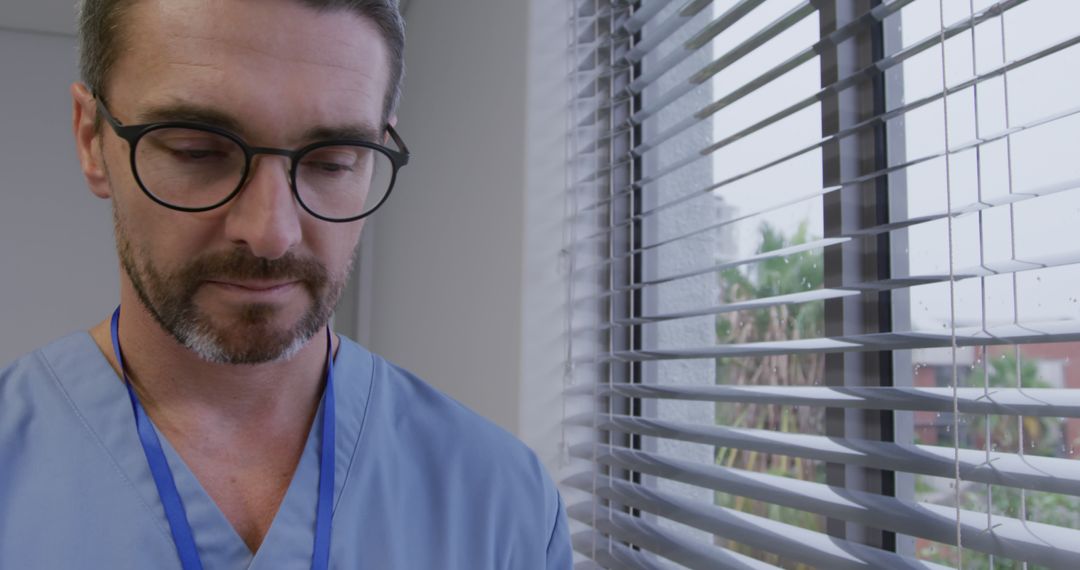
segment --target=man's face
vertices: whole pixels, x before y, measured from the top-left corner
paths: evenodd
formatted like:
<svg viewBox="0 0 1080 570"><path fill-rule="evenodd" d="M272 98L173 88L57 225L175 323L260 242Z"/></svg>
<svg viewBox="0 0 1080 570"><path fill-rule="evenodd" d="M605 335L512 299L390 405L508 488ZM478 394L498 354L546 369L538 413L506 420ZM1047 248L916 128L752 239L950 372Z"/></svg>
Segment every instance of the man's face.
<svg viewBox="0 0 1080 570"><path fill-rule="evenodd" d="M347 277L363 222L331 223L310 217L295 200L289 184L287 157L258 155L241 194L219 209L198 213L179 212L156 204L140 191L129 169L129 146L105 126L100 134L109 196L113 199L118 250L126 276L143 304L165 330L206 359L226 363L255 363L287 358L326 323ZM108 81L108 108L124 125L172 119L225 123L252 145L295 149L313 141L306 133L354 128L381 132L382 105L388 82L387 51L373 23L347 11L316 11L293 0L146 0L136 3L124 20L124 48Z"/></svg>

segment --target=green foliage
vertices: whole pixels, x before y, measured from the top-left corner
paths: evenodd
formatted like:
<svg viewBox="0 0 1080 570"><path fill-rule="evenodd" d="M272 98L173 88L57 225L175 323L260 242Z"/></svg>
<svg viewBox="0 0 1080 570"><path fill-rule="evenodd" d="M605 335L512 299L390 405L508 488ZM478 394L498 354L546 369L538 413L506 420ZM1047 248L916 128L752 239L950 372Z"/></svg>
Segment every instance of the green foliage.
<svg viewBox="0 0 1080 570"><path fill-rule="evenodd" d="M1029 491L1004 486L964 483L960 491L960 508L977 512L989 512L996 516L1017 518L1069 528L1080 528L1080 497L1054 493ZM988 432L991 450L1015 452L1020 444L1021 424L1025 454L1056 456L1061 445L1062 427L1060 420L1054 418L1024 417L1019 422L1016 416L987 415L969 415L960 432L961 447L985 449ZM991 388L1016 387L1018 374L1022 388L1046 388L1051 386L1039 376L1037 364L1033 359L1017 359L1015 353L1007 352L989 358L987 363L976 365L968 376L968 385L982 386L984 381ZM964 569L979 570L1012 567L1012 561L965 549L963 556ZM956 564L957 556L954 546L921 542L918 554L921 559L944 564ZM919 477L916 482L916 497L923 500L934 492L934 488ZM1043 567L1028 564L1029 570L1037 570ZM945 499L951 506L953 497L951 493Z"/></svg>
<svg viewBox="0 0 1080 570"><path fill-rule="evenodd" d="M1020 423L1015 416L991 415L975 415L961 435L963 446L985 449L987 429L989 425L990 450L1013 452L1018 450L1021 431L1018 426L1021 422L1025 454L1052 456L1058 455L1063 434L1060 419L1044 417L1024 417ZM1023 359L1019 361L1014 353L1005 353L989 359L989 368L984 364L977 366L970 377L971 384L981 386L985 380L990 388L1003 387L1018 387L1016 374L1020 374L1020 385L1024 388L1047 388L1051 385L1039 377L1037 365L1033 359Z"/></svg>
<svg viewBox="0 0 1080 570"><path fill-rule="evenodd" d="M818 250L809 250L782 257L769 259L759 263L725 270L720 275L721 300L726 303L791 294L821 288L824 274L822 252ZM747 337L743 342L762 336L761 332L769 330L771 314L768 309L747 312L736 320L721 317L717 319L717 335L720 343L738 341L738 337ZM791 321L785 324L788 333L787 338L810 338L821 335L824 321L823 302L811 302L796 307L791 316ZM761 242L757 253L769 252L805 243L817 237L808 236L808 222L802 221L790 238L767 222L760 225ZM759 334L739 335L739 330L749 330Z"/></svg>
<svg viewBox="0 0 1080 570"><path fill-rule="evenodd" d="M721 302L725 304L792 294L821 288L824 280L823 259L821 250L809 250L720 272ZM759 309L720 314L716 321L717 342L723 345L821 337L824 332L824 304L820 301L796 304L779 304ZM724 358L717 361L717 383L744 385L811 385L819 383L823 374L824 357L819 354ZM782 406L716 404L716 421L718 425L755 428L794 433L822 433L823 410L819 408ZM716 458L718 465L813 481L822 481L824 477L823 465L818 462L785 456L775 456L731 448L718 448ZM716 504L817 531L823 530L824 518L812 513L717 492L715 499ZM809 235L808 222L802 222L789 237L779 229L765 222L760 226L761 242L758 253L774 251L818 239ZM780 560L775 555L732 543L728 547L783 567L803 568Z"/></svg>
<svg viewBox="0 0 1080 570"><path fill-rule="evenodd" d="M822 288L824 280L823 256L821 250L810 250L723 271L720 275L721 303L726 304L791 294ZM717 343L724 344L791 340L824 336L824 302L818 301L796 304L781 304L759 309L720 314L716 320ZM960 493L961 508L1017 518L1026 510L1026 519L1069 528L1080 528L1080 498L1061 494L1028 492L994 485L988 497L986 485L965 484ZM1015 416L964 415L960 436L962 447L983 449L989 432L991 449L1008 452L1016 451L1022 433L1025 454L1055 455L1061 446L1062 428L1058 419L1026 417L1019 423ZM732 385L811 385L820 383L824 372L824 356L817 354L724 358L717 360L717 383ZM732 404L716 404L716 421L718 425L812 434L823 433L823 416L821 408ZM818 482L824 482L824 466L818 462L728 448L718 448L715 462L719 465ZM982 386L984 375L991 388L1016 387L1018 374L1022 388L1047 388L1033 359L1022 360L1018 368L1016 356L1004 353L988 360L987 367L977 366L966 375L972 385ZM715 504L816 531L824 531L824 518L808 512L717 492ZM808 233L808 223L802 222L789 237L766 222L760 226L761 244L759 253L779 250L818 239ZM953 566L957 558L954 546L918 540L918 558ZM964 569L1010 568L1011 561L991 558L979 552L964 550ZM805 567L730 541L721 541L729 548L788 569ZM924 501L939 489L916 476L916 497ZM952 492L943 500L952 504Z"/></svg>

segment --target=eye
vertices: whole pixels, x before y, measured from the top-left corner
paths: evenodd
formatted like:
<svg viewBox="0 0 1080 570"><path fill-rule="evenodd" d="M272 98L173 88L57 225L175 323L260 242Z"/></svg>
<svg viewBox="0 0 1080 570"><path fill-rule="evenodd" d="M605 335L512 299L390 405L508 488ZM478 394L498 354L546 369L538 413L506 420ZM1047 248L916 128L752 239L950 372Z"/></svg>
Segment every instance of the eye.
<svg viewBox="0 0 1080 570"><path fill-rule="evenodd" d="M179 141L174 141L167 146L168 150L176 157L182 159L198 161L203 161L226 158L229 153L229 149L219 144L214 144L214 141L202 140L181 140Z"/></svg>
<svg viewBox="0 0 1080 570"><path fill-rule="evenodd" d="M164 129L148 136L148 142L156 148L158 153L168 156L171 160L183 163L198 164L210 164L218 162L231 160L240 150L235 143L219 135L186 129Z"/></svg>
<svg viewBox="0 0 1080 570"><path fill-rule="evenodd" d="M352 170L350 165L327 162L313 162L308 165L318 168L323 171L327 172L350 171Z"/></svg>
<svg viewBox="0 0 1080 570"><path fill-rule="evenodd" d="M173 149L174 154L178 154L185 158L192 159L202 159L217 156L221 156L222 152L207 149L203 150L197 149Z"/></svg>
<svg viewBox="0 0 1080 570"><path fill-rule="evenodd" d="M325 147L317 149L305 154L301 162L301 166L310 171L327 175L351 173L355 171L360 160L356 149L345 147Z"/></svg>

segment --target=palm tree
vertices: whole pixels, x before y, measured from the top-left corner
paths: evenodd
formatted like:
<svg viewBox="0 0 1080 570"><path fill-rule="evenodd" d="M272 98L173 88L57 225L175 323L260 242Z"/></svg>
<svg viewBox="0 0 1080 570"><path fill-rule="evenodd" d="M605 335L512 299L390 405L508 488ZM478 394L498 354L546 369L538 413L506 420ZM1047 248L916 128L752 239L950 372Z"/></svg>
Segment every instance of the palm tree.
<svg viewBox="0 0 1080 570"><path fill-rule="evenodd" d="M1034 359L1022 359L1019 366L1016 356L1010 352L1005 352L994 358L988 358L989 368L982 363L973 370L969 377L973 385L982 384L984 376L991 390L996 387L1018 387L1017 376L1018 370L1021 381L1019 385L1024 388L1047 388L1051 385L1039 377L1038 367ZM1011 452L1016 450L1020 442L1018 424L1016 416L995 416L976 415L961 433L962 445L978 449L985 449L988 422L989 424L990 449ZM1054 456L1061 445L1062 428L1060 420L1050 418L1027 416L1022 419L1024 452L1028 454Z"/></svg>
<svg viewBox="0 0 1080 570"><path fill-rule="evenodd" d="M960 418L959 447L973 449L985 449L988 434L991 450L1013 453L1019 448L1022 429L1024 454L1052 456L1062 454L1063 428L1061 419L1055 418L1025 416L1019 419L1011 415L964 415ZM960 488L960 501L962 509L1019 518L1023 512L1029 520L1070 528L1080 527L1080 498L1058 493L1023 491L1018 488L994 485L988 492L987 485L963 482ZM985 379L989 389L1018 386L1017 374L1022 388L1047 388L1052 386L1040 377L1036 360L1032 358L1018 360L1012 350L996 354L983 349L982 362L966 374L968 385L981 386ZM920 559L948 564L956 561L955 546L920 542ZM964 550L964 569L985 570L1000 567L1001 561L992 562L988 555L970 550ZM920 493L918 479L916 485L918 498L952 506L955 500L954 493L939 494L936 500L927 496L932 490L924 489ZM1028 570L1041 570L1045 567L1028 564ZM948 424L952 421L950 416L942 419Z"/></svg>
<svg viewBox="0 0 1080 570"><path fill-rule="evenodd" d="M811 250L765 261L747 267L724 270L720 275L721 304L725 304L789 294L821 288L824 278L822 251ZM716 328L718 344L736 344L822 337L824 332L824 306L822 300L798 304L780 304L756 310L725 313L717 316ZM718 358L716 383L729 385L801 386L819 384L824 375L824 356L819 354ZM718 425L803 433L822 433L824 416L821 407L717 403L716 420ZM824 481L824 466L818 462L733 448L718 448L715 461L719 465L809 480ZM825 522L818 515L717 492L716 504L821 531ZM790 237L767 223L760 225L761 241L758 253L776 250L816 239L808 235L808 224L804 220ZM774 556L731 544L730 548L777 563Z"/></svg>
<svg viewBox="0 0 1080 570"><path fill-rule="evenodd" d="M720 273L721 303L727 304L800 292L820 288L823 282L822 252L807 251L780 258L769 259L745 269L733 268ZM796 305L782 304L752 311L739 311L718 315L716 327L718 344L735 344L821 337L824 330L824 302L816 301ZM725 358L718 359L717 384L733 385L805 386L819 384L824 372L824 356L820 354ZM721 405L717 406L717 424L729 426L748 427L786 432L820 433L823 417L820 409L767 405ZM717 455L717 463L751 470L772 472L812 480L818 479L807 462L782 456L765 457L760 454L723 447ZM760 253L808 242L808 225L804 220L790 238L766 222L760 226L761 240Z"/></svg>

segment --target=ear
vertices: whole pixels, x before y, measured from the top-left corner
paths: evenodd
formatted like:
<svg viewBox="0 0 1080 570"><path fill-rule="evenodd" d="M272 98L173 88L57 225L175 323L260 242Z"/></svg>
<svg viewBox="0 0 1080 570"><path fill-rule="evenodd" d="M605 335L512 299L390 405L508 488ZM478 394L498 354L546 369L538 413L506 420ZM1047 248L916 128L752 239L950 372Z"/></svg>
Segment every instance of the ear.
<svg viewBox="0 0 1080 570"><path fill-rule="evenodd" d="M112 193L107 174L100 137L95 125L97 118L96 100L84 84L77 82L70 87L73 101L73 128L80 165L89 188L94 195L104 199L110 198Z"/></svg>
<svg viewBox="0 0 1080 570"><path fill-rule="evenodd" d="M396 127L399 118L395 115L390 116L387 122L390 127ZM384 145L390 142L390 136L388 130L384 135L383 145Z"/></svg>

